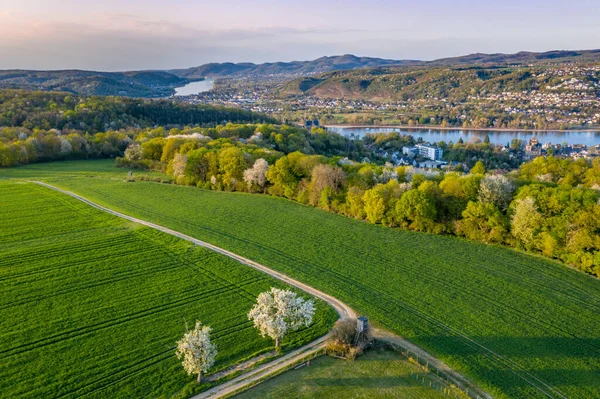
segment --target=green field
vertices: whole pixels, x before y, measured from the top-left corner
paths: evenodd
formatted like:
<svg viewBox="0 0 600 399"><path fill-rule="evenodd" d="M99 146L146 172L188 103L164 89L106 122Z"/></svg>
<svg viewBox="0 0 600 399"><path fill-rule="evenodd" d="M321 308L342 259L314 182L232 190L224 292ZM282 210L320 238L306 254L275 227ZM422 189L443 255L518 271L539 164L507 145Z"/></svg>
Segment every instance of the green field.
<svg viewBox="0 0 600 399"><path fill-rule="evenodd" d="M280 283L265 275L230 259L173 237L108 215L70 197L36 185L0 181L0 386L0 398L95 398L184 397L199 389L194 378L186 375L175 355L175 342L185 333L185 321L192 326L197 318L214 328L213 337L219 349L215 371L274 348L270 340L261 338L246 316L257 294ZM284 342L289 348L306 343L326 333L338 315L330 308L319 301L315 323L309 328L290 335Z"/></svg>
<svg viewBox="0 0 600 399"><path fill-rule="evenodd" d="M537 398L549 397L590 398L600 397L600 281L551 261L514 251L453 238L402 231L352 220L282 199L256 195L207 191L193 188L144 182L123 183L124 170L120 179L55 176L47 178L51 183L76 192L114 209L170 227L253 259L336 296L366 315L373 321L402 335L430 351L498 396ZM27 167L11 172L12 178L27 172ZM48 164L45 169L50 170L56 166Z"/></svg>
<svg viewBox="0 0 600 399"><path fill-rule="evenodd" d="M234 399L245 399L260 398L269 399L294 398L301 399L324 398L342 398L347 399L370 398L434 399L448 399L456 396L443 393L443 385L419 368L403 359L395 352L380 349L368 352L354 361L345 361L326 356L311 360L310 365L297 369L290 370L249 390L235 396ZM430 387L430 383L435 384L440 390Z"/></svg>

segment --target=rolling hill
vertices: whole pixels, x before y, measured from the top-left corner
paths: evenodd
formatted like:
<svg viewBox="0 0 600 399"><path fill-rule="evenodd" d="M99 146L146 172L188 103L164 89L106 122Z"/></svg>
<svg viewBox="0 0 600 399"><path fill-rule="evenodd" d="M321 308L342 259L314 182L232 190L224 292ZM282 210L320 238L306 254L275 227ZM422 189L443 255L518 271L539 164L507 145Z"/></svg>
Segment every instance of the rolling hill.
<svg viewBox="0 0 600 399"><path fill-rule="evenodd" d="M433 98L441 98L458 102L465 101L469 95L499 94L506 91L517 92L532 90L557 93L553 88L569 77L559 77L560 67L544 65L510 66L499 66L489 67L468 65L470 66L426 66L373 68L348 71L335 71L314 76L297 78L280 85L278 93L280 97L307 95L324 99L344 99L377 101L392 100L427 100ZM600 77L598 73L578 74L578 79L590 87L596 87ZM548 71L553 73L543 73Z"/></svg>
<svg viewBox="0 0 600 399"><path fill-rule="evenodd" d="M193 79L208 77L240 76L253 77L284 76L303 76L337 70L348 70L371 67L377 67L393 65L411 65L419 63L421 61L407 60L395 60L365 57L359 57L349 54L338 56L323 57L310 61L279 62L271 63L256 64L250 63L213 63L187 69L174 70L168 71L182 78Z"/></svg>
<svg viewBox="0 0 600 399"><path fill-rule="evenodd" d="M133 97L165 97L174 93L174 88L208 77L223 77L264 79L265 78L298 78L319 75L316 79L310 78L301 80L300 92L304 92L322 82L329 75L320 75L338 71L358 71L371 74L386 74L387 68L406 68L417 67L429 70L441 67L494 66L522 65L575 62L579 63L600 61L600 50L562 51L541 52L521 52L513 54L485 54L479 53L430 61L384 59L351 55L327 56L309 61L278 62L257 64L251 63L211 63L191 68L155 71L101 72L94 71L72 70L47 71L9 70L0 71L0 88L57 91L64 91L84 95L113 95ZM366 89L367 81L361 82L362 89ZM374 69L378 72L368 72ZM386 96L391 93L381 93Z"/></svg>
<svg viewBox="0 0 600 399"><path fill-rule="evenodd" d="M428 65L437 65L454 66L464 64L472 65L501 64L507 65L510 64L534 64L554 62L596 62L600 60L600 48L593 50L558 50L543 52L531 52L523 51L513 54L495 53L491 54L479 53L456 57L444 58L425 63Z"/></svg>
<svg viewBox="0 0 600 399"><path fill-rule="evenodd" d="M64 91L82 95L116 95L134 97L163 97L172 94L174 88L186 84L188 80L163 71L100 72L93 71L71 70L49 71L7 70L0 72L0 88L22 89L52 91Z"/></svg>
<svg viewBox="0 0 600 399"><path fill-rule="evenodd" d="M44 180L116 210L169 227L248 257L337 297L368 317L375 324L391 330L429 351L498 398L591 398L600 396L600 352L599 337L600 281L551 261L511 250L458 239L411 232L376 226L327 213L282 199L248 194L208 191L195 188L145 182L128 183L123 181L128 171L119 169L102 177L91 170L84 174L72 175L77 166L56 170L57 164L44 164ZM41 168L32 166L3 171L4 177L28 176ZM78 164L84 169L85 161Z"/></svg>

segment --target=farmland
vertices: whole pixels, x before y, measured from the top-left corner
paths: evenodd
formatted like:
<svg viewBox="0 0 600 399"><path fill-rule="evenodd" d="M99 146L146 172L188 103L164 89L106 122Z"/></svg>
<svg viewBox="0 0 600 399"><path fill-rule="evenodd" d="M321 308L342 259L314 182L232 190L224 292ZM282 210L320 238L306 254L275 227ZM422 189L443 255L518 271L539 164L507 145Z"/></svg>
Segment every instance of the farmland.
<svg viewBox="0 0 600 399"><path fill-rule="evenodd" d="M0 181L0 278L2 286L0 305L0 396L29 398L50 397L78 398L85 397L186 397L199 389L194 378L186 375L174 354L175 342L185 333L185 323L192 324L198 319L213 327L213 339L220 349L213 372L273 349L273 342L260 337L246 316L257 294L273 286L283 286L276 280L223 256L154 230L110 216L67 196L36 185ZM311 327L289 335L282 343L288 348L299 346L325 334L337 316L333 310L318 301L315 322Z"/></svg>
<svg viewBox="0 0 600 399"><path fill-rule="evenodd" d="M76 192L102 205L173 228L255 260L309 284L341 299L380 325L396 332L428 350L499 397L553 397L588 398L600 395L600 281L551 261L510 250L447 237L420 234L371 225L299 205L286 200L255 195L205 191L200 189L144 182L126 183L121 180L127 173L123 170L119 181L117 172L109 178L68 177L65 173L47 177L51 183ZM27 168L12 169L12 178L28 172Z"/></svg>
<svg viewBox="0 0 600 399"><path fill-rule="evenodd" d="M368 352L354 361L345 361L324 356L311 361L309 366L291 370L234 397L236 399L263 398L267 399L292 398L343 398L347 399L362 398L388 398L392 397L407 399L446 399L453 397L442 393L429 386L434 380L420 369L404 360L393 352L380 349Z"/></svg>

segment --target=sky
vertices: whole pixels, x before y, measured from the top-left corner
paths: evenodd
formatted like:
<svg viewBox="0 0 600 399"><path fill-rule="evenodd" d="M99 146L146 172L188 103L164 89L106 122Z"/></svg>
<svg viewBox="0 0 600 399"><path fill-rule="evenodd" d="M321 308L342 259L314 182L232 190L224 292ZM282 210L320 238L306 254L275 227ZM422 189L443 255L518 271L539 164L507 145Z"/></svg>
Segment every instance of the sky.
<svg viewBox="0 0 600 399"><path fill-rule="evenodd" d="M308 60L327 55L351 54L381 58L430 60L479 52L485 53L600 48L600 0L350 0L342 1L320 0L221 0L215 1L181 0L51 0L0 0L0 69L87 69L108 71L185 68L212 62L263 62Z"/></svg>

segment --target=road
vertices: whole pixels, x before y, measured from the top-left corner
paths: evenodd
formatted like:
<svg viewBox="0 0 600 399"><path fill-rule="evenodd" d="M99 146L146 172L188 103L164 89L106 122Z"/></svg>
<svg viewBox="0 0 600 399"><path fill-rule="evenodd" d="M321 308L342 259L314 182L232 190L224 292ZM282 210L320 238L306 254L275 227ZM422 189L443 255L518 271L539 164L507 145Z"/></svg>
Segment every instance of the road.
<svg viewBox="0 0 600 399"><path fill-rule="evenodd" d="M72 192L64 190L43 182L32 181L37 184L72 197L90 206L123 219L146 226L177 237L221 254L260 271L316 297L326 302L335 309L341 318L354 318L358 315L352 308L336 298L317 289L242 256L174 230L137 218L121 213L100 205ZM196 395L191 399L220 398L239 390L245 386L252 384L281 369L288 367L308 355L317 351L324 345L325 337L321 337L305 346L274 360L216 387ZM482 398L491 399L490 395L479 389L472 383L441 361L405 339L388 331L377 329L373 329L374 338L385 340L403 346L445 374L454 382L460 385L466 386Z"/></svg>

